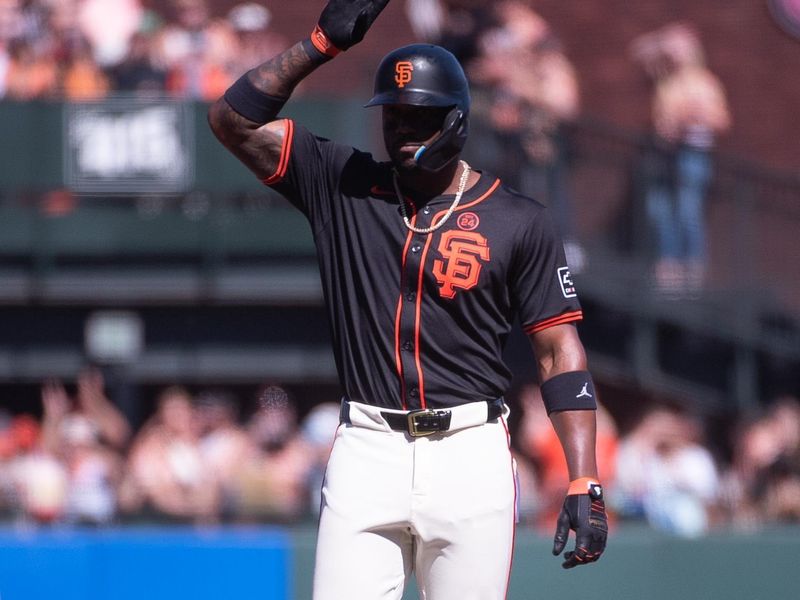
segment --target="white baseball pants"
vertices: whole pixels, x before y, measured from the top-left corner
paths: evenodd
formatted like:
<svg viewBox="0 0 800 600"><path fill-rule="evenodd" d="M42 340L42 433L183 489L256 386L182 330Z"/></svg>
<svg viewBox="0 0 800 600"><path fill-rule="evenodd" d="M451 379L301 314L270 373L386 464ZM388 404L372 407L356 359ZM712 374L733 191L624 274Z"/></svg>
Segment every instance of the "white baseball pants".
<svg viewBox="0 0 800 600"><path fill-rule="evenodd" d="M470 422L476 425L416 439L403 432L392 431L380 415L380 409L359 403L350 403L351 425L339 426L324 481L314 577L313 600L400 600L407 579L414 570L423 600L500 600L506 596L512 557L515 521L515 469L511 453L505 416L487 424L485 403L454 408L451 429Z"/></svg>

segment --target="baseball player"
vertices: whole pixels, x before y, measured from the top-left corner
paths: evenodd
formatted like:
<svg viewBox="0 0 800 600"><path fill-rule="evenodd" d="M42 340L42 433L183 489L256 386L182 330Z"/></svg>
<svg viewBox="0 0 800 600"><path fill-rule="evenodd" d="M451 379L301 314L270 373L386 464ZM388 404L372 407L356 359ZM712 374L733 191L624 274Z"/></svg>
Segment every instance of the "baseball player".
<svg viewBox="0 0 800 600"><path fill-rule="evenodd" d="M595 392L575 323L583 317L561 245L544 206L505 187L499 179L459 159L468 131L470 96L464 71L452 54L437 46L416 44L391 51L378 66L371 106L381 106L388 162L379 162L365 152L318 137L298 123L277 117L296 85L317 68L360 41L389 0L329 0L311 36L243 75L209 110L210 125L221 142L269 186L281 193L307 217L313 232L340 380L344 391L340 419L323 486L314 580L314 600L401 599L406 580L414 571L423 597L432 600L486 600L506 597L514 538L516 489L503 396L511 377L500 356L514 319L518 316L535 350L544 401L565 453L571 480L557 525L553 553L563 552L570 530L576 530L576 547L563 555L565 569L598 560L606 544L607 524L595 458Z"/></svg>

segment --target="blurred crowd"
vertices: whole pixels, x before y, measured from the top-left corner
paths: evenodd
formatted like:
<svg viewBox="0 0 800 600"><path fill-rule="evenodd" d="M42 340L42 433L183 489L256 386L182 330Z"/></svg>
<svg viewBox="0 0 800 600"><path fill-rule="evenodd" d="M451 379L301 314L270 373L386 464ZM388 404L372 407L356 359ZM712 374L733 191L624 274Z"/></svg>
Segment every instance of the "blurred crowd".
<svg viewBox="0 0 800 600"><path fill-rule="evenodd" d="M41 386L41 419L29 414L0 414L0 512L6 520L35 523L69 523L102 525L111 523L146 521L202 524L222 522L291 522L316 513L324 468L338 423L339 406L335 403L317 405L298 423L297 408L286 389L273 385L262 386L251 403L242 402L226 389L206 389L193 394L181 386L166 387L158 395L155 411L136 432L105 392L101 371L88 368L79 375L72 396L60 381L48 381ZM245 417L239 409L245 404L250 409Z"/></svg>
<svg viewBox="0 0 800 600"><path fill-rule="evenodd" d="M113 93L160 95L210 101L220 96L230 84L244 72L286 47L288 41L270 28L271 12L263 3L245 2L233 6L224 18L213 18L207 0L169 0L161 12L137 0L0 0L0 98L22 101L37 99L63 99L74 101L103 98Z"/></svg>
<svg viewBox="0 0 800 600"><path fill-rule="evenodd" d="M106 393L102 372L89 368L80 373L71 395L60 381L46 381L41 388L41 416L0 414L0 514L5 521L34 524L66 523L96 525L143 522L204 524L268 522L290 523L316 517L325 465L339 422L339 403L327 402L316 405L299 421L297 404L286 389L276 385L263 385L252 399L239 399L226 389L206 389L193 393L178 385L160 390L153 414L136 432ZM800 522L800 399L785 396L772 401L761 414L741 418L731 429L725 449L708 441L702 419L679 408L654 403L625 433L620 433L612 415L601 405L598 412L597 459L613 522L640 522L673 535L695 537L720 528L751 530L777 523ZM524 525L549 533L560 508L568 476L560 445L545 411L537 385L523 387L517 402L515 450L520 489L519 515Z"/></svg>
<svg viewBox="0 0 800 600"><path fill-rule="evenodd" d="M0 0L0 100L64 99L74 101L104 98L111 94L162 95L182 99L213 101L241 74L288 46L290 41L272 27L272 10L280 10L280 3L251 0L232 5L223 17L212 10L224 5L209 0ZM473 94L472 136L481 142L471 146L467 158L500 176L508 185L548 205L561 234L573 274L586 269L587 253L579 242L569 181L574 153L569 132L582 111L578 74L559 36L535 9L535 0L405 0L406 14L416 39L439 44L455 53L467 70ZM653 286L663 292L680 294L702 289L707 276L706 195L713 180L712 154L717 137L730 127L731 119L722 83L708 70L699 33L686 23L675 22L632 39L629 63L651 82L652 137L637 167L646 178L639 200L648 222Z"/></svg>

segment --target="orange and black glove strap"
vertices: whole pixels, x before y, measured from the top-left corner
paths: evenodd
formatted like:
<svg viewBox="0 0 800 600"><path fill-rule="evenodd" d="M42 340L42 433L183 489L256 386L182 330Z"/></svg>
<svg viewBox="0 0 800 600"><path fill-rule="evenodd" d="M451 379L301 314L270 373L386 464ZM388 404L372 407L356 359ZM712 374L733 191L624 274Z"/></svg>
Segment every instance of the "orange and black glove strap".
<svg viewBox="0 0 800 600"><path fill-rule="evenodd" d="M315 48L321 53L327 56L332 57L358 43L363 39L367 31L390 0L329 0L321 15L317 26L312 33L310 39Z"/></svg>
<svg viewBox="0 0 800 600"><path fill-rule="evenodd" d="M608 527L602 488L598 482L590 478L581 478L572 482L558 518L556 531L554 539L553 554L557 556L565 549L571 529L576 533L575 549L564 553L562 567L568 569L583 564L587 564L598 560L606 547Z"/></svg>

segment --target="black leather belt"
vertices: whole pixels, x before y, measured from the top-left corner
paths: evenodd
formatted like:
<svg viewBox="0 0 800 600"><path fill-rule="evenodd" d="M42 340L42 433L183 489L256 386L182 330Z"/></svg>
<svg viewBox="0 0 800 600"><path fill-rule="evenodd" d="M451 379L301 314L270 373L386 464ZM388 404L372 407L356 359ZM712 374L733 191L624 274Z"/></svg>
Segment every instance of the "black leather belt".
<svg viewBox="0 0 800 600"><path fill-rule="evenodd" d="M381 415L392 430L406 432L413 437L419 437L431 435L438 432L445 432L449 430L451 421L452 413L450 409L423 409L401 413L397 413L381 411ZM502 415L504 403L502 399L487 401L487 422L494 421ZM351 423L349 412L349 402L343 401L340 415L340 421L347 424Z"/></svg>

